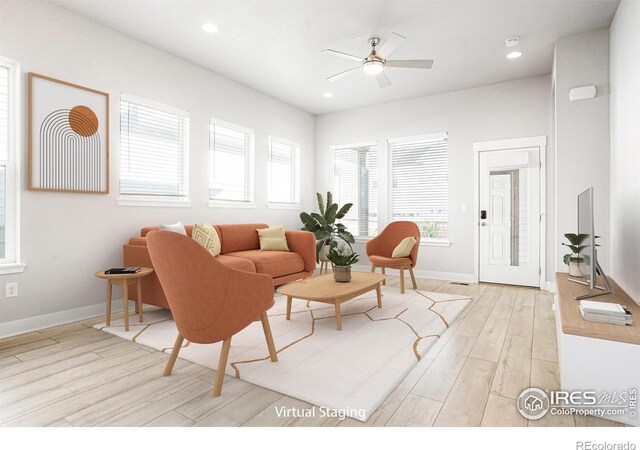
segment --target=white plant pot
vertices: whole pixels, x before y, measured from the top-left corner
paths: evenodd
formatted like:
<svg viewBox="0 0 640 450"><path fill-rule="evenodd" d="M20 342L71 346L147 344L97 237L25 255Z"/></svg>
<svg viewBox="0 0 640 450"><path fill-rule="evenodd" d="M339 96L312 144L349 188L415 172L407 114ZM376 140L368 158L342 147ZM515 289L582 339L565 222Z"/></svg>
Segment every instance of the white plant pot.
<svg viewBox="0 0 640 450"><path fill-rule="evenodd" d="M319 257L320 261L329 262L328 255L330 249L330 245L326 245L326 244L322 246L319 252Z"/></svg>
<svg viewBox="0 0 640 450"><path fill-rule="evenodd" d="M578 262L574 261L570 261L569 266L569 275L573 277L582 277L583 275L580 269L579 264Z"/></svg>

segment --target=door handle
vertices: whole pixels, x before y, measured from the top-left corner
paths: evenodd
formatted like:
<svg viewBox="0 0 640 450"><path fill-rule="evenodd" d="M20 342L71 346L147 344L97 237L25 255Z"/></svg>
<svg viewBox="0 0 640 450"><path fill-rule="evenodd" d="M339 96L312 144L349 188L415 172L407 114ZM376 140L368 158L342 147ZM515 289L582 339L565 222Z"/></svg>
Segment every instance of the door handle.
<svg viewBox="0 0 640 450"><path fill-rule="evenodd" d="M486 210L481 210L480 215L480 219L485 220L487 218L487 214Z"/></svg>
<svg viewBox="0 0 640 450"><path fill-rule="evenodd" d="M481 224L481 226L484 226L482 227L486 226L486 222L482 221Z"/></svg>

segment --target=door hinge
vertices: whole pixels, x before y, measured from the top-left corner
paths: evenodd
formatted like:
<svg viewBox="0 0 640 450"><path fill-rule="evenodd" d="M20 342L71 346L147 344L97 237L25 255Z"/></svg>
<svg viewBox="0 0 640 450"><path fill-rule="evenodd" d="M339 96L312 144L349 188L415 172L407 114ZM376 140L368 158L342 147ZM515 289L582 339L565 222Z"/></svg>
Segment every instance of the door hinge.
<svg viewBox="0 0 640 450"><path fill-rule="evenodd" d="M539 275L541 275L541 267L539 267Z"/></svg>
<svg viewBox="0 0 640 450"><path fill-rule="evenodd" d="M542 163L543 162L539 161L539 166L540 170L542 167Z"/></svg>

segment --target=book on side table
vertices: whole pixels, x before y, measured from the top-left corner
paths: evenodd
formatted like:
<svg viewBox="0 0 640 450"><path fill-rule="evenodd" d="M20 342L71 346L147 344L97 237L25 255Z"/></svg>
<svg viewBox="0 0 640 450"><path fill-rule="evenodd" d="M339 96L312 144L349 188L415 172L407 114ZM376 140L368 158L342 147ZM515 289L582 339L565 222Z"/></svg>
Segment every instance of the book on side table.
<svg viewBox="0 0 640 450"><path fill-rule="evenodd" d="M596 322L621 325L633 325L633 319L631 311L625 306L615 303L606 303L604 302L581 300L579 306L582 316L586 320Z"/></svg>
<svg viewBox="0 0 640 450"><path fill-rule="evenodd" d="M123 267L119 268L111 268L107 270L105 270L105 274L111 274L109 275L120 274L134 274L139 272L140 271L140 267Z"/></svg>

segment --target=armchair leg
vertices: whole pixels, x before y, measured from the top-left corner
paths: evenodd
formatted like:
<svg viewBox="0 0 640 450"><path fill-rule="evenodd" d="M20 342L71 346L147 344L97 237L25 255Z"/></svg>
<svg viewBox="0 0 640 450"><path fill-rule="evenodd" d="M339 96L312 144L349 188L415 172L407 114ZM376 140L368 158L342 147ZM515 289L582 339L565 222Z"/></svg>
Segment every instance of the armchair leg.
<svg viewBox="0 0 640 450"><path fill-rule="evenodd" d="M231 336L223 341L221 353L219 359L214 386L212 394L213 397L219 397L221 393L225 374L225 370L227 363L231 341Z"/></svg>
<svg viewBox="0 0 640 450"><path fill-rule="evenodd" d="M169 360L168 360L163 373L163 376L167 376L171 375L175 362L177 358L183 342L184 338L179 334L178 334L171 353Z"/></svg>
<svg viewBox="0 0 640 450"><path fill-rule="evenodd" d="M412 266L411 268L410 266L409 271L411 278L414 291L416 288L417 290L417 285L413 270Z"/></svg>
<svg viewBox="0 0 640 450"><path fill-rule="evenodd" d="M385 267L382 267L381 269L381 273L384 275L386 275ZM386 285L386 277L382 282L383 285Z"/></svg>
<svg viewBox="0 0 640 450"><path fill-rule="evenodd" d="M264 332L269 352L271 361L276 363L278 360L277 355L269 322L266 312L261 315L261 319Z"/></svg>
<svg viewBox="0 0 640 450"><path fill-rule="evenodd" d="M375 272L376 266L372 264L371 267L371 272L373 273Z"/></svg>
<svg viewBox="0 0 640 450"><path fill-rule="evenodd" d="M404 270L402 267L400 270L400 288L401 294L404 294L405 290L404 275Z"/></svg>

